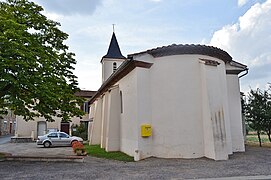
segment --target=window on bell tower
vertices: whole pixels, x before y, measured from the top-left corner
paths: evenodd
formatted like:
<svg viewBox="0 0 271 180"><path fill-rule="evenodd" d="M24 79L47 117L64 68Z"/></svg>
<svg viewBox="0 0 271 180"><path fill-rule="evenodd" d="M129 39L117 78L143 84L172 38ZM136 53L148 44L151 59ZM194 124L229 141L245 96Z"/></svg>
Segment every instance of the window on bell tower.
<svg viewBox="0 0 271 180"><path fill-rule="evenodd" d="M117 69L117 63L115 61L113 64L113 74Z"/></svg>

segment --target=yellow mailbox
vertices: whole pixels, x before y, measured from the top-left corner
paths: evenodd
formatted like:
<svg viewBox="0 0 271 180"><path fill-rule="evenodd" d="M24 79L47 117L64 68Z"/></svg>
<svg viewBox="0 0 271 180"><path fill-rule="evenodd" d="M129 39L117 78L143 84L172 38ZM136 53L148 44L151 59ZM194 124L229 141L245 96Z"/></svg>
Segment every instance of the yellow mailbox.
<svg viewBox="0 0 271 180"><path fill-rule="evenodd" d="M152 128L150 124L142 124L141 127L141 136L144 137L148 137L152 135Z"/></svg>

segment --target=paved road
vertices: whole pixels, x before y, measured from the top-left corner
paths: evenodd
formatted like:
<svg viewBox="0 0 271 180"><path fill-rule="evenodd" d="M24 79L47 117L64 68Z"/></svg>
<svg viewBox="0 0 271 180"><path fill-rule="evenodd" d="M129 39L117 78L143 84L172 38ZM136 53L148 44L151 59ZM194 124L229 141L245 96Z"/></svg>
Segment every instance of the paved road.
<svg viewBox="0 0 271 180"><path fill-rule="evenodd" d="M191 160L179 159L167 159L151 158L137 162L130 162L128 163L91 157L86 157L85 162L83 163L46 162L7 162L9 161L0 162L0 177L5 180L8 179L61 179L197 179L216 178L225 179L225 177L234 177L232 179L271 179L271 148L248 147L246 153L236 153L230 157L230 159L226 161L215 161L205 158Z"/></svg>
<svg viewBox="0 0 271 180"><path fill-rule="evenodd" d="M7 135L3 136L0 136L0 144L4 144L10 142L12 135Z"/></svg>

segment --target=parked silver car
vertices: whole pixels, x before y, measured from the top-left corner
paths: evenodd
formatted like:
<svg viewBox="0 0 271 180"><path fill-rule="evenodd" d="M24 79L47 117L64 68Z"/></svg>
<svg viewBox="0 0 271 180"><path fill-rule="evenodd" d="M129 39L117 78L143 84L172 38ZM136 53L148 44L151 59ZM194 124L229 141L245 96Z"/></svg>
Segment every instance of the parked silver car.
<svg viewBox="0 0 271 180"><path fill-rule="evenodd" d="M38 136L37 142L36 140L37 145L42 145L47 148L51 146L71 146L73 141L78 141L82 143L83 143L83 139L79 137L74 136L70 136L64 132L52 132L42 136Z"/></svg>

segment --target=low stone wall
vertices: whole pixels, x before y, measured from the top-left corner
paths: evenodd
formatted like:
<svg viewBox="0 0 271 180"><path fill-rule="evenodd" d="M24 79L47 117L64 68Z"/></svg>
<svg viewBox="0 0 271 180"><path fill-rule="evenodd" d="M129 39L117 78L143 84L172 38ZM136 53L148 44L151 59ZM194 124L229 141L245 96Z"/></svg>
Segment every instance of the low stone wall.
<svg viewBox="0 0 271 180"><path fill-rule="evenodd" d="M11 143L21 143L34 142L31 137L11 137Z"/></svg>

